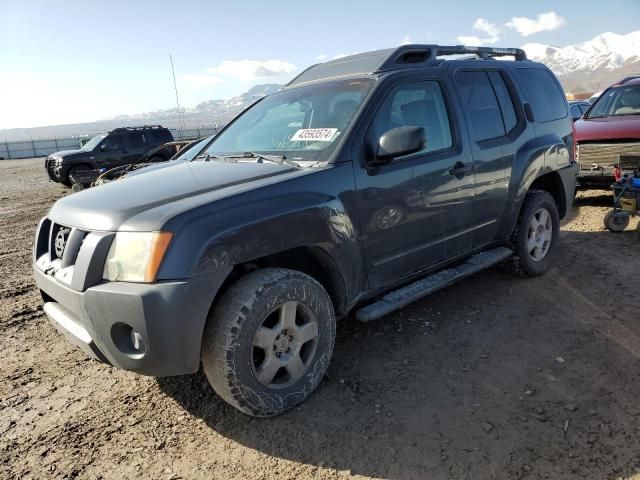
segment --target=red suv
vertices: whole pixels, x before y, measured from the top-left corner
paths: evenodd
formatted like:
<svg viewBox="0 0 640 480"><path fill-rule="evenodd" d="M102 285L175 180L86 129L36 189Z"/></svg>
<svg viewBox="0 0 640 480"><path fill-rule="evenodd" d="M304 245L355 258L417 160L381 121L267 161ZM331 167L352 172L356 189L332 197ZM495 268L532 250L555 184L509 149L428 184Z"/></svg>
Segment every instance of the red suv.
<svg viewBox="0 0 640 480"><path fill-rule="evenodd" d="M640 76L629 77L610 87L599 97L581 119L575 122L576 156L580 169L578 176L578 184L581 189L598 188L608 188L620 175L620 171L631 171L640 169Z"/></svg>

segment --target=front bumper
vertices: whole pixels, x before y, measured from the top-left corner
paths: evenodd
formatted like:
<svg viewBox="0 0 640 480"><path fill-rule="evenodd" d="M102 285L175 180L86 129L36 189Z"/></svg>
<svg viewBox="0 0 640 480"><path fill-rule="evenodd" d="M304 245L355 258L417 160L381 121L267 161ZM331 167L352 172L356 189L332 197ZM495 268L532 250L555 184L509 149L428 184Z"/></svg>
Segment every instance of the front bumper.
<svg viewBox="0 0 640 480"><path fill-rule="evenodd" d="M44 310L51 322L70 341L92 357L119 368L153 376L166 376L186 374L196 372L199 366L202 336L209 309L216 293L224 278L208 276L198 276L184 281L160 282L153 284L142 284L118 282L105 282L89 288L83 292L73 290L35 266L34 271L36 282L45 302ZM133 347L130 333L132 329L138 332L143 340L144 348L142 352Z"/></svg>
<svg viewBox="0 0 640 480"><path fill-rule="evenodd" d="M111 232L92 232L57 224L45 217L39 224L34 245L33 262L34 276L45 303L44 311L55 326L73 343L94 358L120 368L154 376L167 376L196 372L199 366L202 335L209 309L217 292L231 267L181 280L161 281L151 284L102 281L102 273L108 250L115 234ZM60 253L58 243L66 238ZM137 348L134 339L142 344L144 348Z"/></svg>
<svg viewBox="0 0 640 480"><path fill-rule="evenodd" d="M45 169L50 180L56 181L57 182L61 181L66 173L66 168L55 158L47 157L45 160Z"/></svg>

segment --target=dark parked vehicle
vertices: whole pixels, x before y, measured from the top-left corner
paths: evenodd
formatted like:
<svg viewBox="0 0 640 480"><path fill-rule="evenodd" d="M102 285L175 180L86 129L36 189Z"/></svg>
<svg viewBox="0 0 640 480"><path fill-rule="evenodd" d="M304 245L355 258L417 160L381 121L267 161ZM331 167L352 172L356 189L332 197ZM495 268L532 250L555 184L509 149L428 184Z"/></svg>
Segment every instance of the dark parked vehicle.
<svg viewBox="0 0 640 480"><path fill-rule="evenodd" d="M599 189L608 188L626 172L640 171L640 76L632 76L624 79L605 90L581 119L575 122L576 148L576 158L580 167L578 181L580 189Z"/></svg>
<svg viewBox="0 0 640 480"><path fill-rule="evenodd" d="M369 322L488 266L502 261L520 276L539 276L551 266L559 239L559 222L570 209L576 177L571 116L561 86L546 66L529 61L520 49L476 48L412 45L355 55L310 67L279 91L257 102L224 128L199 156L58 200L37 228L34 252L34 271L48 317L67 338L91 356L114 366L153 376L181 375L197 371L201 363L214 391L240 411L254 416L275 416L302 401L319 385L332 356L337 320L353 312L358 321ZM447 55L471 53L478 59L444 59ZM509 55L516 61L497 61L494 57Z"/></svg>
<svg viewBox="0 0 640 480"><path fill-rule="evenodd" d="M574 122L581 118L591 105L588 101L584 101L578 100L580 101L570 101L569 103L570 111L572 118Z"/></svg>
<svg viewBox="0 0 640 480"><path fill-rule="evenodd" d="M173 136L169 130L159 125L149 126L117 128L107 133L98 135L94 137L78 150L61 151L48 156L45 161L45 167L48 175L51 180L70 186L72 182L70 175L90 170L111 169L115 167L136 162L150 150L165 143L173 141ZM149 160L153 162L169 160L170 156L167 152L159 151Z"/></svg>
<svg viewBox="0 0 640 480"><path fill-rule="evenodd" d="M185 140L169 142L149 151L141 158L133 163L127 164L99 173L95 176L90 178L90 185L95 186L100 185L132 175L150 171L148 167L161 168L169 161L185 161L190 160L199 153L213 136L192 140ZM82 186L76 189L77 181L73 186L76 191L82 190ZM169 156L168 160L164 160L164 156Z"/></svg>

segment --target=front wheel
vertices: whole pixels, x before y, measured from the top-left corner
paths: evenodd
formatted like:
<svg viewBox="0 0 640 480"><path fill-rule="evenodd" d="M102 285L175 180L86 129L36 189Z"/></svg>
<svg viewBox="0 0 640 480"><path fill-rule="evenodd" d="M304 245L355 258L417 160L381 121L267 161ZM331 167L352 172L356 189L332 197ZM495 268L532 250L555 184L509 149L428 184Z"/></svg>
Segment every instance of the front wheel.
<svg viewBox="0 0 640 480"><path fill-rule="evenodd" d="M213 308L207 323L203 340L202 357L203 368L209 382L218 395L237 409L249 415L264 417L280 414L307 398L316 388L326 372L332 354L335 337L335 317L331 300L322 286L310 276L293 270L277 268L268 268L255 271L241 278L227 290Z"/></svg>
<svg viewBox="0 0 640 480"><path fill-rule="evenodd" d="M516 227L512 237L512 242L514 249L514 254L511 260L511 269L520 276L531 277L543 274L548 268L556 251L559 238L559 213L553 197L547 191L533 190L526 195Z"/></svg>

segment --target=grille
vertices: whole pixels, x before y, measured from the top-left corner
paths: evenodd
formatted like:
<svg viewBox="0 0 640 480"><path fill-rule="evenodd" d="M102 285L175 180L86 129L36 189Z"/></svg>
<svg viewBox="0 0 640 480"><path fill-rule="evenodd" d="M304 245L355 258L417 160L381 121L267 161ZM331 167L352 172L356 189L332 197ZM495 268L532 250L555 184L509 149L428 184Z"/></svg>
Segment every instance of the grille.
<svg viewBox="0 0 640 480"><path fill-rule="evenodd" d="M48 157L45 162L45 167L50 176L51 175L53 174L53 169L55 165L55 159Z"/></svg>
<svg viewBox="0 0 640 480"><path fill-rule="evenodd" d="M74 228L67 227L50 221L44 221L38 234L38 238L36 244L36 258L39 258L42 254L48 253L50 261L58 260L61 262L60 267L64 268L75 264L80 248L87 234L87 232Z"/></svg>
<svg viewBox="0 0 640 480"><path fill-rule="evenodd" d="M640 168L640 142L622 142L618 143L578 143L577 148L577 157L581 170L591 170L593 165L596 164L601 168L609 168L614 164L621 164L622 170L630 170Z"/></svg>

